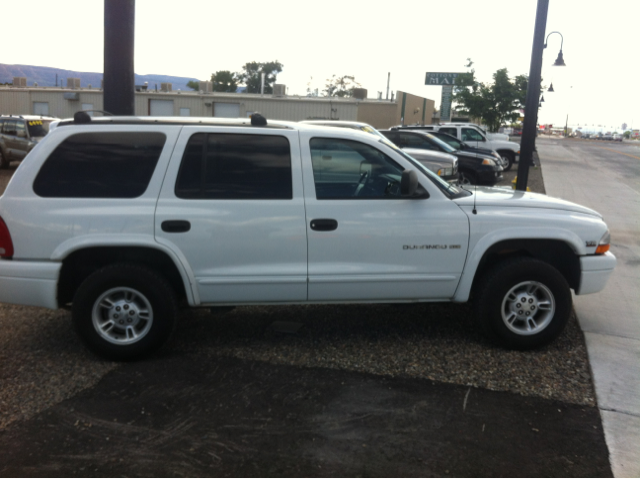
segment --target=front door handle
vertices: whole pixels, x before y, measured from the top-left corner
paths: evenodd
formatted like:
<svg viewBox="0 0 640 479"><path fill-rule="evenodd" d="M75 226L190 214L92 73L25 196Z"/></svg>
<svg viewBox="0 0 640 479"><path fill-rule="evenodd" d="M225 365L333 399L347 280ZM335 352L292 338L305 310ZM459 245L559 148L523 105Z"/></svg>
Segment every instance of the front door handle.
<svg viewBox="0 0 640 479"><path fill-rule="evenodd" d="M311 229L317 231L331 231L336 230L338 226L338 222L333 219L315 219L310 221L310 225Z"/></svg>
<svg viewBox="0 0 640 479"><path fill-rule="evenodd" d="M181 220L169 220L161 222L161 227L164 232L171 233L178 233L187 232L190 230L191 226L189 221Z"/></svg>

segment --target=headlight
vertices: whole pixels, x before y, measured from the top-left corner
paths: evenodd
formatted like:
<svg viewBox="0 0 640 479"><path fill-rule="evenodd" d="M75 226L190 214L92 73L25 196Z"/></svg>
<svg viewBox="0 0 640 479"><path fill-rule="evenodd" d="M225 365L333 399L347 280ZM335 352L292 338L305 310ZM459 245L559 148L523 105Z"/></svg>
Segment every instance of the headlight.
<svg viewBox="0 0 640 479"><path fill-rule="evenodd" d="M598 246L596 250L596 254L603 254L609 251L610 245L610 233L608 229L599 242Z"/></svg>
<svg viewBox="0 0 640 479"><path fill-rule="evenodd" d="M437 173L438 175L439 176L450 176L454 174L454 168L442 168L444 169L439 169Z"/></svg>
<svg viewBox="0 0 640 479"><path fill-rule="evenodd" d="M490 159L483 159L482 164L485 165L496 166L496 162L494 160Z"/></svg>

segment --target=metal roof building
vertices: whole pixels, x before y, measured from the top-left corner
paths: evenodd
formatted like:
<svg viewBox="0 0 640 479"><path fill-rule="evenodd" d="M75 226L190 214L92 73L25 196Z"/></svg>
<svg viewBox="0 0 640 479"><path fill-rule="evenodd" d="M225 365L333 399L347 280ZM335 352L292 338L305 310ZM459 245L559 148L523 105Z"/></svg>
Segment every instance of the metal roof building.
<svg viewBox="0 0 640 479"><path fill-rule="evenodd" d="M255 112L259 112L267 118L292 121L319 119L328 119L366 122L377 128L385 128L402 123L407 124L431 123L435 101L404 92L398 91L393 101L361 98L315 97L237 93L171 91L171 86L163 84L164 91L135 91L135 115L140 116L177 116L226 117L231 118L246 117ZM48 115L60 118L69 118L79 110L103 110L103 90L96 88L73 88L5 86L0 88L0 114L13 115L29 114Z"/></svg>

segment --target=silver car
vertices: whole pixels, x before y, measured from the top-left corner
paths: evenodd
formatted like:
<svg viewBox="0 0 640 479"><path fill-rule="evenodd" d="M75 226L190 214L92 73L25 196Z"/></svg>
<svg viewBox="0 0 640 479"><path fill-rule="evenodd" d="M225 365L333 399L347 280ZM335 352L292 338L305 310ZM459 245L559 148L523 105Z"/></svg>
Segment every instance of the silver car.
<svg viewBox="0 0 640 479"><path fill-rule="evenodd" d="M11 161L21 161L49 131L49 124L58 118L30 115L22 115L18 116L0 116L0 167L5 169L9 167Z"/></svg>

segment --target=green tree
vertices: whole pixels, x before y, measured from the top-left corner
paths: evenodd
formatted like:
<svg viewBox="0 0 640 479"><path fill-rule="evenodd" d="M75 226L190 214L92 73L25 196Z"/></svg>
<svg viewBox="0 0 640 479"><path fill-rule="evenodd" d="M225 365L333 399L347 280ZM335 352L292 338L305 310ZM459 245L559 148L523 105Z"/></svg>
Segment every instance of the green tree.
<svg viewBox="0 0 640 479"><path fill-rule="evenodd" d="M520 115L519 109L524 108L528 83L528 77L524 75L516 76L513 80L509 77L507 69L503 68L496 71L493 75L493 83L480 83L475 77L475 70L459 75L456 80L453 99L456 104L456 111L482 120L487 126L490 131L497 131L502 124L514 122ZM471 62L466 66L470 66Z"/></svg>
<svg viewBox="0 0 640 479"><path fill-rule="evenodd" d="M334 74L331 78L326 80L325 88L323 91L324 96L331 97L352 97L354 89L362 86L356 81L354 76L345 75L337 78Z"/></svg>
<svg viewBox="0 0 640 479"><path fill-rule="evenodd" d="M263 63L261 62L248 62L242 67L244 71L236 73L237 80L246 85L247 91L249 93L260 93L261 89L261 74L265 73L265 84L264 93L273 93L273 84L275 83L277 74L281 72L284 65L277 61Z"/></svg>
<svg viewBox="0 0 640 479"><path fill-rule="evenodd" d="M192 80L187 82L187 86L192 89L198 91L200 87L199 86L199 81Z"/></svg>
<svg viewBox="0 0 640 479"><path fill-rule="evenodd" d="M237 74L231 72L226 70L218 71L211 76L212 88L213 92L227 92L236 93L238 85L238 81Z"/></svg>
<svg viewBox="0 0 640 479"><path fill-rule="evenodd" d="M631 133L631 132L632 131L628 130L623 133L623 137L626 139L630 139Z"/></svg>

